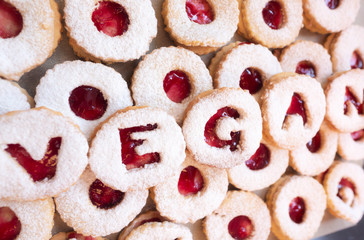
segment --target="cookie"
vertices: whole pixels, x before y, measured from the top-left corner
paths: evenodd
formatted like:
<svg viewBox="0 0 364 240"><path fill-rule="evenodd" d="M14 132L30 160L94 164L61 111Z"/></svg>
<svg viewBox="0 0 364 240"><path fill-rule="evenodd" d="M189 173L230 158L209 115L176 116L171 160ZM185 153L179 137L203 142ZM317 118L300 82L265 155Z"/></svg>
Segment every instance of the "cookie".
<svg viewBox="0 0 364 240"><path fill-rule="evenodd" d="M0 78L0 115L11 111L24 110L30 109L30 108L34 106L34 101L29 95L26 91L26 90L20 87L17 83L9 81L4 80Z"/></svg>
<svg viewBox="0 0 364 240"><path fill-rule="evenodd" d="M50 240L69 240L73 239L80 240L107 240L107 239L99 237L95 238L88 236L86 237L82 235L75 232L67 232L69 233L64 232L60 232L53 236Z"/></svg>
<svg viewBox="0 0 364 240"><path fill-rule="evenodd" d="M346 160L353 161L359 161L363 159L364 157L364 129L350 133L341 133L339 134L338 143L338 152L341 157Z"/></svg>

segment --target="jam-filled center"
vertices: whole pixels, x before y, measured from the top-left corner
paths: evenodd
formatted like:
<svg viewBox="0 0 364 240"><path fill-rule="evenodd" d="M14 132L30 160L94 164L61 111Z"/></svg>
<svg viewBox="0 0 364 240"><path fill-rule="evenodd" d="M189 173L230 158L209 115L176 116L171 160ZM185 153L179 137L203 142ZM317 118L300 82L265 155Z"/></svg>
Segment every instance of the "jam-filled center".
<svg viewBox="0 0 364 240"><path fill-rule="evenodd" d="M304 200L300 197L297 197L293 199L289 205L289 215L292 221L298 224L303 222L303 220L306 209Z"/></svg>
<svg viewBox="0 0 364 240"><path fill-rule="evenodd" d="M343 201L349 205L352 205L354 198L356 194L356 189L354 183L352 182L347 178L342 178L339 183L338 186L338 190L337 197L338 197Z"/></svg>
<svg viewBox="0 0 364 240"><path fill-rule="evenodd" d="M119 129L119 132L121 144L121 156L123 164L125 164L127 170L136 168L143 167L147 164L155 163L160 161L160 156L158 152L151 153L147 153L143 155L137 155L135 148L143 144L144 140L142 139L133 139L131 136L133 133L140 132L152 131L158 128L158 124L149 124L145 126L140 126L123 129Z"/></svg>
<svg viewBox="0 0 364 240"><path fill-rule="evenodd" d="M316 73L314 65L309 61L305 60L298 63L296 69L296 73L301 74L307 75L313 78L317 77L316 76Z"/></svg>
<svg viewBox="0 0 364 240"><path fill-rule="evenodd" d="M186 98L190 95L191 89L189 78L185 72L179 70L175 70L170 72L169 72L164 79L163 83L163 87L165 92L170 100L176 103L180 103Z"/></svg>
<svg viewBox="0 0 364 240"><path fill-rule="evenodd" d="M245 90L248 90L250 94L254 94L256 93L262 88L263 84L262 76L259 70L254 68L248 68L244 70L240 77L240 87Z"/></svg>
<svg viewBox="0 0 364 240"><path fill-rule="evenodd" d="M115 2L109 1L103 1L98 3L98 7L94 11L92 15L92 20L98 31L102 32L107 35L111 37L120 36L127 31L130 23L129 17L124 7L119 4Z"/></svg>
<svg viewBox="0 0 364 240"><path fill-rule="evenodd" d="M340 0L325 0L325 3L329 9L333 10L337 8L339 6L340 2Z"/></svg>
<svg viewBox="0 0 364 240"><path fill-rule="evenodd" d="M354 51L350 60L350 63L351 69L362 69L364 68L363 61L363 60L358 51Z"/></svg>
<svg viewBox="0 0 364 240"><path fill-rule="evenodd" d="M295 93L294 93L291 100L291 103L286 113L286 119L288 115L298 115L302 117L304 125L307 121L306 111L305 113L304 101L301 98L299 94Z"/></svg>
<svg viewBox="0 0 364 240"><path fill-rule="evenodd" d="M4 39L15 37L19 35L23 28L23 20L22 16L18 10L12 5L10 3L3 1L5 0L0 0L0 37Z"/></svg>
<svg viewBox="0 0 364 240"><path fill-rule="evenodd" d="M96 179L91 185L89 189L89 197L93 205L94 205L99 208L104 209L110 209L116 206L122 201L124 197L124 193L118 190L115 190L107 186L100 181L100 180Z"/></svg>
<svg viewBox="0 0 364 240"><path fill-rule="evenodd" d="M55 176L58 160L58 153L61 146L62 141L62 137L56 137L49 140L45 154L41 160L34 160L30 155L25 148L24 148L19 144L8 144L5 150L7 152L24 168L35 182L44 180L45 179L51 179Z"/></svg>
<svg viewBox="0 0 364 240"><path fill-rule="evenodd" d="M22 228L21 223L15 213L8 207L0 207L0 240L15 240L19 234Z"/></svg>
<svg viewBox="0 0 364 240"><path fill-rule="evenodd" d="M231 220L228 225L228 229L229 233L233 239L239 240L243 240L249 238L251 235L253 231L253 225L251 221L247 216L241 215L240 215Z"/></svg>
<svg viewBox="0 0 364 240"><path fill-rule="evenodd" d="M320 132L316 132L318 133L306 144L306 146L311 153L315 153L320 149L321 145L321 139Z"/></svg>
<svg viewBox="0 0 364 240"><path fill-rule="evenodd" d="M99 89L89 86L82 85L74 89L71 93L69 99L69 104L71 109L75 115L82 118L86 120L96 120L102 117L106 111L108 104L102 93Z"/></svg>
<svg viewBox="0 0 364 240"><path fill-rule="evenodd" d="M230 146L230 150L232 151L236 151L238 147L240 139L240 131L238 132L230 132L231 140L221 140L217 135L215 131L216 126L219 119L226 117L230 117L236 119L240 117L240 115L237 110L234 109L230 107L225 107L220 109L219 109L216 114L213 115L208 121L205 126L204 134L205 140L205 142L209 145L213 147L222 148L226 146Z"/></svg>
<svg viewBox="0 0 364 240"><path fill-rule="evenodd" d="M364 135L364 129L357 131L351 133L351 136L354 141L359 141L363 139Z"/></svg>
<svg viewBox="0 0 364 240"><path fill-rule="evenodd" d="M357 110L358 114L363 114L364 112L364 108L363 103L359 102L356 96L350 91L349 87L346 87L345 95L344 100L344 114L347 114L348 110L348 105L352 103Z"/></svg>
<svg viewBox="0 0 364 240"><path fill-rule="evenodd" d="M252 170L259 170L263 169L268 166L268 165L270 161L270 151L268 147L262 143L261 142L260 146L252 157L248 160L245 163L248 168Z"/></svg>
<svg viewBox="0 0 364 240"><path fill-rule="evenodd" d="M75 232L72 232L68 234L67 239L68 240L72 239L81 240L96 240L96 239L90 236L84 236L81 234L79 234Z"/></svg>
<svg viewBox="0 0 364 240"><path fill-rule="evenodd" d="M210 5L207 0L187 0L186 3L186 11L189 19L194 22L200 24L207 24L211 23L214 19L214 14Z"/></svg>
<svg viewBox="0 0 364 240"><path fill-rule="evenodd" d="M279 29L282 25L283 21L283 15L282 8L281 4L277 1L269 1L266 5L262 12L263 18L265 22L270 28L275 30Z"/></svg>
<svg viewBox="0 0 364 240"><path fill-rule="evenodd" d="M187 166L189 167L184 168L180 174L179 180L178 183L178 189L179 193L185 196L193 195L197 193L202 189L204 185L204 181L200 171L196 168L192 166Z"/></svg>

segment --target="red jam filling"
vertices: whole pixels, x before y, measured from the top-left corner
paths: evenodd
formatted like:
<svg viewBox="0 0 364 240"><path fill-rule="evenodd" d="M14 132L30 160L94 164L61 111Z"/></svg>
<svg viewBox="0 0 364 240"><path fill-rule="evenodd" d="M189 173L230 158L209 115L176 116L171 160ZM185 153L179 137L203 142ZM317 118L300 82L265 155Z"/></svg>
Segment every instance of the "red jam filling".
<svg viewBox="0 0 364 240"><path fill-rule="evenodd" d="M320 132L316 132L318 133L306 144L306 146L311 153L315 153L320 149L321 145L321 139Z"/></svg>
<svg viewBox="0 0 364 240"><path fill-rule="evenodd" d="M116 206L122 201L124 197L124 193L118 190L115 190L103 184L100 180L96 179L91 185L89 189L89 197L93 205L97 206L98 208L105 209L110 209Z"/></svg>
<svg viewBox="0 0 364 240"><path fill-rule="evenodd" d="M347 86L346 89L344 101L344 114L346 114L348 110L348 106L350 102L351 103L354 105L358 112L358 114L363 114L364 112L364 108L363 103L360 103Z"/></svg>
<svg viewBox="0 0 364 240"><path fill-rule="evenodd" d="M76 87L71 93L69 99L69 104L71 109L75 115L82 118L86 120L95 120L101 118L105 112L107 108L108 104L104 97L102 93L99 89L89 86L83 86Z"/></svg>
<svg viewBox="0 0 364 240"><path fill-rule="evenodd" d="M364 135L364 129L354 132L351 133L351 136L354 141L361 141L359 140L363 139Z"/></svg>
<svg viewBox="0 0 364 240"><path fill-rule="evenodd" d="M136 153L135 148L143 144L144 140L138 139L139 140L132 139L131 134L137 132L153 131L158 128L157 124L147 124L149 125L129 128L123 129L119 129L119 132L121 144L121 155L123 164L125 164L127 170L142 167L147 164L155 163L160 161L160 157L159 153L148 153L140 156Z"/></svg>
<svg viewBox="0 0 364 240"><path fill-rule="evenodd" d="M307 61L306 60L298 63L296 69L296 73L301 74L307 75L313 78L317 77L316 76L316 73L314 65L309 61Z"/></svg>
<svg viewBox="0 0 364 240"><path fill-rule="evenodd" d="M68 234L67 239L67 240L71 239L84 240L96 240L96 239L90 236L86 236L86 237L82 235L75 232L72 232Z"/></svg>
<svg viewBox="0 0 364 240"><path fill-rule="evenodd" d="M21 223L15 213L8 207L0 207L0 240L15 240L19 234L21 230Z"/></svg>
<svg viewBox="0 0 364 240"><path fill-rule="evenodd" d="M23 20L22 16L19 12L14 6L9 3L4 1L5 0L0 0L0 37L4 39L15 37L19 35L23 28Z"/></svg>
<svg viewBox="0 0 364 240"><path fill-rule="evenodd" d="M248 160L245 163L248 168L252 170L260 170L264 168L269 165L270 159L270 151L267 147L267 146L261 143L260 146L252 157Z"/></svg>
<svg viewBox="0 0 364 240"><path fill-rule="evenodd" d="M245 90L248 90L250 94L254 94L260 90L262 88L263 84L262 80L262 76L259 70L252 68L248 68L244 70L240 77L240 87Z"/></svg>
<svg viewBox="0 0 364 240"><path fill-rule="evenodd" d="M214 19L214 15L211 7L207 1L205 0L187 0L186 3L186 11L189 19L194 22L200 24L207 24L211 23Z"/></svg>
<svg viewBox="0 0 364 240"><path fill-rule="evenodd" d="M109 1L102 1L94 11L92 15L92 20L98 31L102 32L107 35L113 37L117 36L121 36L123 33L127 31L130 23L129 17L124 7L119 4L115 2Z"/></svg>
<svg viewBox="0 0 364 240"><path fill-rule="evenodd" d="M337 196L342 199L345 198L341 195L341 191L340 190L344 188L348 188L351 189L354 195L356 194L355 186L350 180L346 178L342 178L340 182L339 181L338 190Z"/></svg>
<svg viewBox="0 0 364 240"><path fill-rule="evenodd" d="M199 170L193 166L189 166L182 170L182 171L179 178L178 185L178 189L179 193L185 196L193 195L197 193L202 189L204 185L204 181L202 176Z"/></svg>
<svg viewBox="0 0 364 240"><path fill-rule="evenodd" d="M305 212L305 204L304 200L300 197L295 197L291 202L289 206L289 215L292 221L293 221L298 224L301 223L302 223Z"/></svg>
<svg viewBox="0 0 364 240"><path fill-rule="evenodd" d="M301 116L303 120L303 122L305 125L307 121L307 117L305 112L304 101L302 100L301 99L300 95L296 93L294 93L292 97L291 103L286 113L286 118L288 114L289 115L293 115L297 114Z"/></svg>
<svg viewBox="0 0 364 240"><path fill-rule="evenodd" d="M240 215L242 216L238 216L231 220L228 225L228 229L229 233L233 239L240 240L246 239L250 237L253 231L253 225L250 219L246 216Z"/></svg>
<svg viewBox="0 0 364 240"><path fill-rule="evenodd" d="M350 63L351 69L363 69L364 65L363 67L363 60L360 55L357 51L354 51L350 60Z"/></svg>
<svg viewBox="0 0 364 240"><path fill-rule="evenodd" d="M336 9L339 5L340 1L341 0L325 0L325 2L329 9L330 8L332 10Z"/></svg>
<svg viewBox="0 0 364 240"><path fill-rule="evenodd" d="M188 76L182 71L178 70L174 70L174 71L169 72L164 79L163 83L163 87L165 92L170 100L176 103L180 103L186 98L190 95L191 89L191 87Z"/></svg>
<svg viewBox="0 0 364 240"><path fill-rule="evenodd" d="M205 126L204 134L205 140L205 142L209 145L213 147L222 148L226 146L230 146L230 150L232 151L236 151L237 150L240 139L240 132L230 132L231 140L222 140L217 136L215 132L215 128L219 119L223 117L231 117L235 119L240 117L240 115L237 110L234 109L229 107L225 107L220 109L219 109L216 114L213 115L208 121Z"/></svg>
<svg viewBox="0 0 364 240"><path fill-rule="evenodd" d="M280 28L282 24L283 20L283 16L281 4L277 1L269 1L266 5L262 12L263 18L266 24L272 29L276 30Z"/></svg>
<svg viewBox="0 0 364 240"><path fill-rule="evenodd" d="M27 171L35 182L44 180L45 179L51 179L55 176L57 165L58 157L58 153L61 146L62 141L62 137L56 137L51 139L48 143L47 149L45 154L42 159L38 161L33 159L27 151L27 150L23 148L20 144L8 144L6 150L12 157L16 159L19 164Z"/></svg>

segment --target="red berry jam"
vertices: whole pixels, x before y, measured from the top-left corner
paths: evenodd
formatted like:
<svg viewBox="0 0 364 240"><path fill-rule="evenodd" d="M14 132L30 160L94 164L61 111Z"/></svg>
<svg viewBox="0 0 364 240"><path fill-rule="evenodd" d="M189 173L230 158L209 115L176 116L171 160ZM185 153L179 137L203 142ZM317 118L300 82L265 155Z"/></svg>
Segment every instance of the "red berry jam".
<svg viewBox="0 0 364 240"><path fill-rule="evenodd" d="M329 9L330 8L332 10L336 9L339 5L340 1L341 0L325 0L325 2Z"/></svg>
<svg viewBox="0 0 364 240"><path fill-rule="evenodd" d="M170 100L176 103L180 103L186 98L190 95L191 89L191 87L188 76L182 71L178 70L174 70L174 71L169 72L164 79L163 83L163 87L165 92Z"/></svg>
<svg viewBox="0 0 364 240"><path fill-rule="evenodd" d="M295 197L291 202L289 206L289 215L292 221L293 221L298 224L303 222L303 218L305 213L305 204L304 200L300 197Z"/></svg>
<svg viewBox="0 0 364 240"><path fill-rule="evenodd" d="M189 166L182 170L182 171L179 178L178 185L178 189L179 193L185 196L193 195L197 193L202 189L204 185L204 181L202 176L199 170L193 166Z"/></svg>
<svg viewBox="0 0 364 240"><path fill-rule="evenodd" d="M351 133L351 136L354 141L361 141L359 140L363 139L364 135L364 129L354 132Z"/></svg>
<svg viewBox="0 0 364 240"><path fill-rule="evenodd" d="M240 115L237 110L234 109L229 107L225 107L220 109L219 109L216 114L213 115L208 121L205 126L204 134L205 138L205 141L208 145L219 148L222 148L226 146L230 146L230 150L232 151L236 151L237 150L240 139L240 132L231 132L230 135L231 136L231 140L222 140L217 136L215 132L215 128L219 119L223 117L231 117L235 119L240 117Z"/></svg>
<svg viewBox="0 0 364 240"><path fill-rule="evenodd" d="M229 233L233 239L240 240L246 239L250 237L253 231L253 225L250 219L246 216L240 215L231 220L228 225L228 229Z"/></svg>
<svg viewBox="0 0 364 240"><path fill-rule="evenodd" d="M263 169L268 166L268 165L270 161L270 151L267 146L261 143L260 146L252 157L248 160L245 163L248 168L252 170L259 170Z"/></svg>
<svg viewBox="0 0 364 240"><path fill-rule="evenodd" d="M105 209L110 209L116 206L122 201L124 197L124 193L118 190L115 190L103 184L100 180L96 179L91 185L89 189L89 197L93 205L97 206L98 208Z"/></svg>
<svg viewBox="0 0 364 240"><path fill-rule="evenodd" d="M129 17L124 7L117 3L112 1L103 1L98 3L98 7L94 11L92 15L92 20L98 31L102 32L107 35L111 37L120 36L127 31L130 23Z"/></svg>
<svg viewBox="0 0 364 240"><path fill-rule="evenodd" d="M23 28L23 20L22 16L18 10L12 5L10 3L3 1L5 0L0 0L0 37L4 39L15 37L19 35Z"/></svg>
<svg viewBox="0 0 364 240"><path fill-rule="evenodd" d="M306 144L306 146L311 153L315 153L320 149L321 145L321 139L320 132L316 132L318 133Z"/></svg>
<svg viewBox="0 0 364 240"><path fill-rule="evenodd" d="M61 146L62 141L62 137L56 137L51 139L48 143L47 149L44 157L40 160L34 160L27 151L27 150L23 148L20 144L8 144L5 150L7 152L14 158L15 158L20 165L24 168L35 182L44 180L45 179L52 179L55 175L57 166L58 158L58 153Z"/></svg>
<svg viewBox="0 0 364 240"><path fill-rule="evenodd" d="M125 164L127 170L142 167L147 164L155 163L160 161L160 157L159 153L148 153L141 156L136 153L135 148L143 144L144 140L139 139L137 140L131 138L131 134L137 132L153 131L158 128L157 124L147 124L149 125L129 128L123 129L119 129L119 132L121 144L121 155L123 164Z"/></svg>
<svg viewBox="0 0 364 240"><path fill-rule="evenodd" d="M301 74L307 75L313 78L317 77L316 76L316 73L314 65L309 61L302 61L298 63L296 69L296 73Z"/></svg>
<svg viewBox="0 0 364 240"><path fill-rule="evenodd" d="M21 223L15 213L8 207L0 207L0 240L15 240L19 234L21 230Z"/></svg>
<svg viewBox="0 0 364 240"><path fill-rule="evenodd" d="M348 108L348 106L350 103L354 105L358 112L358 114L363 114L364 112L364 107L362 102L361 104L358 100L350 90L347 86L346 89L344 101L344 114L347 114Z"/></svg>
<svg viewBox="0 0 364 240"><path fill-rule="evenodd" d="M341 191L340 190L344 188L348 188L351 189L354 195L356 194L355 186L350 180L346 178L342 178L340 182L339 181L338 190L337 196L342 199L345 198L341 195Z"/></svg>
<svg viewBox="0 0 364 240"><path fill-rule="evenodd" d="M277 1L269 1L266 5L262 12L263 18L266 24L272 29L276 30L280 28L283 22L283 16L281 4Z"/></svg>
<svg viewBox="0 0 364 240"><path fill-rule="evenodd" d="M354 51L350 60L350 63L351 69L362 69L364 68L363 64L363 60L358 52L359 51Z"/></svg>
<svg viewBox="0 0 364 240"><path fill-rule="evenodd" d="M186 3L186 11L189 19L194 22L200 24L207 24L211 23L214 19L214 15L211 7L207 1L208 0L187 0Z"/></svg>
<svg viewBox="0 0 364 240"><path fill-rule="evenodd" d="M300 95L296 93L294 93L292 97L291 103L286 113L286 118L288 114L289 115L293 115L297 114L301 116L303 120L303 122L305 125L307 121L307 117L305 112L304 101L302 100L301 99Z"/></svg>
<svg viewBox="0 0 364 240"><path fill-rule="evenodd" d="M68 234L67 239L68 240L72 239L83 240L96 240L96 239L90 236L85 237L85 236L82 235L75 232L72 232Z"/></svg>
<svg viewBox="0 0 364 240"><path fill-rule="evenodd" d="M105 112L107 108L108 104L104 97L102 93L99 89L89 86L83 86L78 87L72 91L69 100L69 104L71 109L75 115L82 118L86 120L96 120L102 117Z"/></svg>
<svg viewBox="0 0 364 240"><path fill-rule="evenodd" d="M259 91L262 87L263 86L262 77L260 71L254 68L248 68L244 70L240 77L240 87L245 90L248 90L250 94L254 94Z"/></svg>

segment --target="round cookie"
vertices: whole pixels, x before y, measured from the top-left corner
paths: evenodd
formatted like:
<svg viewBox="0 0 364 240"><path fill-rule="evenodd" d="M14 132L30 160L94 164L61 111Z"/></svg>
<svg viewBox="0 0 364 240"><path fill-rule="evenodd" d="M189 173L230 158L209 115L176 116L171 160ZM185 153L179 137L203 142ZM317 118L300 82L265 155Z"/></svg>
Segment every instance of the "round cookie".
<svg viewBox="0 0 364 240"><path fill-rule="evenodd" d="M138 65L133 75L131 88L133 93L133 98L136 104L141 106L146 105L160 108L166 111L170 114L175 117L177 122L181 123L184 117L185 110L194 97L203 92L213 88L211 77L204 63L201 58L186 49L173 47L164 47L153 51L151 54L146 55Z"/></svg>
<svg viewBox="0 0 364 240"><path fill-rule="evenodd" d="M88 149L88 144L86 139L77 126L72 123L69 119L64 117L60 114L44 108L37 108L26 111L12 112L0 116L0 164L5 171L1 171L0 176L0 196L5 199L14 200L35 200L55 196L64 191L77 181L88 163L87 155Z"/></svg>
<svg viewBox="0 0 364 240"><path fill-rule="evenodd" d="M136 1L132 0L116 0L108 1L102 0L90 1L66 0L64 10L66 27L70 40L70 44L77 55L88 60L99 62L100 60L106 62L124 62L138 59L148 51L150 43L157 33L157 20L150 0L145 0Z"/></svg>
<svg viewBox="0 0 364 240"><path fill-rule="evenodd" d="M82 235L75 232L67 232L69 233L64 232L60 232L53 236L50 240L69 240L73 239L80 240L107 240L107 239L100 237L94 238L90 236L85 237L85 236Z"/></svg>
<svg viewBox="0 0 364 240"><path fill-rule="evenodd" d="M260 141L262 137L261 114L259 106L255 99L246 91L235 88L222 88L203 93L196 97L190 104L186 112L186 117L183 124L183 132L188 149L191 153L196 161L201 163L220 168L230 168L239 165L252 156L259 146Z"/></svg>
<svg viewBox="0 0 364 240"><path fill-rule="evenodd" d="M23 74L31 70L45 62L47 58L52 55L60 40L61 36L61 21L57 3L53 0L48 1L40 0L29 1L15 0L0 1L0 17L3 21L0 25L0 50L1 54L0 63L0 76L10 80L14 80L18 81Z"/></svg>
<svg viewBox="0 0 364 240"><path fill-rule="evenodd" d="M301 145L306 144L309 140L313 138L319 129L323 120L325 113L325 96L320 84L314 79L308 76L294 73L282 73L274 76L268 81L262 95L262 106L263 130L266 138L277 146L285 149L292 150Z"/></svg>
<svg viewBox="0 0 364 240"><path fill-rule="evenodd" d="M9 81L4 80L0 78L0 115L11 111L24 110L30 109L30 108L34 106L34 102L33 100L26 91L26 90L20 87L17 83Z"/></svg>
<svg viewBox="0 0 364 240"><path fill-rule="evenodd" d="M104 121L117 111L133 104L127 84L120 74L113 69L104 65L95 63L79 61L71 61L56 65L53 69L47 71L46 75L41 79L39 85L37 86L35 99L37 107L44 106L60 112L66 116L70 117L80 128L89 140L90 139L97 125Z"/></svg>
<svg viewBox="0 0 364 240"><path fill-rule="evenodd" d="M338 152L341 157L346 160L353 161L358 161L364 159L364 129L350 133L341 133L339 134L338 143Z"/></svg>
<svg viewBox="0 0 364 240"><path fill-rule="evenodd" d="M129 107L116 113L98 127L98 131L92 141L89 153L89 160L91 169L100 180L111 187L123 191L139 189L146 189L154 186L164 181L175 173L185 158L185 144L182 133L180 128L172 116L161 110L148 107Z"/></svg>
<svg viewBox="0 0 364 240"><path fill-rule="evenodd" d="M270 231L271 224L269 210L263 200L253 193L242 191L229 191L221 206L210 215L206 217L203 223L203 230L208 240L233 239L243 239L260 240L268 238Z"/></svg>

